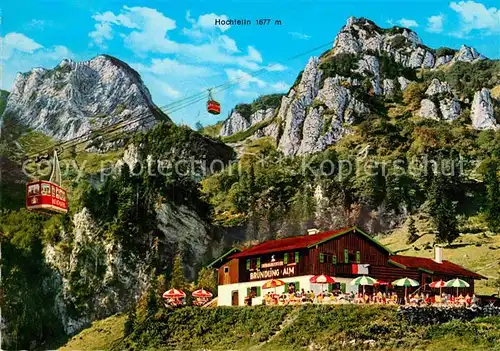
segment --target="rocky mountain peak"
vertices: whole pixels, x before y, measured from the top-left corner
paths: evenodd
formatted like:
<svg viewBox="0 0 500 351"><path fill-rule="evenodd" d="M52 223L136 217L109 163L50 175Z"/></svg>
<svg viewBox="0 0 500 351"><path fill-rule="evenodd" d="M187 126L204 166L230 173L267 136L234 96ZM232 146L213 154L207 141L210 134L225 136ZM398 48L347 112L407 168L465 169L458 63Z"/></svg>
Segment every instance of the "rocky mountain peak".
<svg viewBox="0 0 500 351"><path fill-rule="evenodd" d="M475 63L487 59L473 48L464 45L458 50L445 47L434 49L425 46L417 34L410 29L400 27L382 28L366 18L350 17L337 35L332 49L322 54L319 58L311 57L286 96L282 98L280 106L266 115L265 119L269 122L269 116L274 116L271 123L262 124L262 114L244 117L237 112L224 122L220 136L239 141L248 138L272 137L280 151L287 155L299 155L322 151L351 132L355 123L363 120L377 109L376 104L381 103L387 106L396 104L401 111L406 110L416 117L427 118L448 122L456 120L465 112L470 112L472 126L476 129L497 129L495 112L498 108L498 102L484 87L492 89L495 85L489 74L482 75L480 86L475 82L457 83L457 79L466 81L466 75L473 71L490 70L495 75L495 62L489 60L484 66ZM415 83L409 96L419 94L417 103L410 107L405 105L403 94L411 83ZM446 70L436 69L443 65L447 65ZM415 89L422 89L421 93L414 93ZM238 135L233 134L244 131Z"/></svg>
<svg viewBox="0 0 500 351"><path fill-rule="evenodd" d="M140 117L146 119L126 126L130 129L148 128L155 124L156 119L161 118L169 119L154 105L149 91L142 81L139 74L124 62L109 55L100 55L90 60L81 62L75 62L69 59L63 59L54 69L36 68L26 73L21 73L17 75L2 118L13 118L33 130L38 131L60 140L68 140L85 134L93 130L116 123Z"/></svg>

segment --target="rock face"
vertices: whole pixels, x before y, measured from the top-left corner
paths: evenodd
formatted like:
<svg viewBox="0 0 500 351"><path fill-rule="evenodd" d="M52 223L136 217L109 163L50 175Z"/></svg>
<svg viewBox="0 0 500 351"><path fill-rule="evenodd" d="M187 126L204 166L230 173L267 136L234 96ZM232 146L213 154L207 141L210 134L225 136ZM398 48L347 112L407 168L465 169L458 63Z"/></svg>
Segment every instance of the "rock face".
<svg viewBox="0 0 500 351"><path fill-rule="evenodd" d="M472 62L486 59L486 57L479 53L473 48L469 47L465 45L462 45L460 49L455 55L452 60L456 62L457 61L468 62Z"/></svg>
<svg viewBox="0 0 500 351"><path fill-rule="evenodd" d="M484 87L481 91L478 91L474 94L474 98L472 103L471 116L472 123L474 128L479 130L494 129L498 129L499 127L495 119L493 102L492 101L489 90Z"/></svg>
<svg viewBox="0 0 500 351"><path fill-rule="evenodd" d="M266 109L258 110L251 114L248 118L244 117L241 113L237 111L233 111L229 117L229 118L225 120L223 124L219 135L223 137L231 135L246 130L257 123L261 122L269 118L273 117L275 110L274 108L270 108Z"/></svg>
<svg viewBox="0 0 500 351"><path fill-rule="evenodd" d="M436 106L432 100L427 99L423 99L421 102L421 107L418 113L419 116L424 118L439 119L438 112Z"/></svg>
<svg viewBox="0 0 500 351"><path fill-rule="evenodd" d="M451 93L451 89L448 83L446 82L441 83L438 79L432 79L431 83L425 93L426 95L431 96L438 94Z"/></svg>
<svg viewBox="0 0 500 351"><path fill-rule="evenodd" d="M122 61L107 55L101 55L85 62L74 62L70 60L64 60L52 70L36 68L27 73L18 73L4 112L3 117L15 118L30 128L60 140L68 140L85 134L93 130L122 121L130 121L141 117L141 121L137 121L126 126L127 130L152 127L159 118L170 120L153 104L150 93L143 83L138 73Z"/></svg>
<svg viewBox="0 0 500 351"><path fill-rule="evenodd" d="M62 234L64 244L70 247L69 252L48 244L44 251L47 263L56 271L54 279L61 286L55 300L57 313L60 317L66 333L70 335L80 330L92 321L122 311L140 298L149 285L151 277L151 265L154 254L154 243L151 238L144 238L145 242L149 240L151 250L145 255L140 257L123 248L117 240L104 240L97 224L86 207L72 217L74 228L72 232ZM209 237L207 224L193 211L184 206L174 206L169 203L158 204L156 211L157 227L161 234L158 241L162 247L178 247L193 253L187 268L189 277L194 277L196 265L212 246L213 242ZM74 305L78 305L78 314L70 310ZM85 299L80 298L84 293ZM84 286L87 290L82 292Z"/></svg>
<svg viewBox="0 0 500 351"><path fill-rule="evenodd" d="M299 155L322 151L349 133L351 125L371 112L370 103L374 97L380 101L394 102L401 98L401 94L412 81L418 80L417 70L423 68L432 70L440 66L457 62L475 62L486 58L470 47L463 46L457 51L450 49L434 50L424 46L416 33L409 29L396 27L383 29L367 19L350 17L337 36L332 49L318 58L311 58L298 80L283 99L272 122L254 132L250 138L270 136L276 140L279 149L286 155ZM460 117L463 106L469 107L469 101L460 101L457 97L462 93L453 91L449 83L438 79L433 79L427 88L419 110L415 113L424 118L446 121L453 121ZM494 128L493 106L489 95L481 98L476 107L474 128ZM235 112L225 121L221 133L223 137L249 128L262 119L255 115L246 118Z"/></svg>

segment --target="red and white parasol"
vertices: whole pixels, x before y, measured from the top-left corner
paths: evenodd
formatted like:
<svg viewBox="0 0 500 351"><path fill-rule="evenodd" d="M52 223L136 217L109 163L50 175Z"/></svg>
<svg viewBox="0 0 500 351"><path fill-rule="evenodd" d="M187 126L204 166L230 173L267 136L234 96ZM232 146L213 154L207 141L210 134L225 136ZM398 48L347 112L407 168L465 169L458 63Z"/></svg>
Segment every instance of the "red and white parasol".
<svg viewBox="0 0 500 351"><path fill-rule="evenodd" d="M182 290L173 288L163 293L162 297L167 299L172 298L182 298L186 297L186 295Z"/></svg>
<svg viewBox="0 0 500 351"><path fill-rule="evenodd" d="M196 298L210 298L214 295L212 293L202 288L202 289L197 290L192 293L192 296Z"/></svg>

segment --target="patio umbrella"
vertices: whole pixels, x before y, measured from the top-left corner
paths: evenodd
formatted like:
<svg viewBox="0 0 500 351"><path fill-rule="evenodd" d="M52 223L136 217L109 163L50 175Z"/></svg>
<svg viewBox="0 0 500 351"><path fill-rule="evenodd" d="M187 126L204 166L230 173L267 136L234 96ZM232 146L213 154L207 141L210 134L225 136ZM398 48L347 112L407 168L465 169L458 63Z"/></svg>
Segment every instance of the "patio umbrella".
<svg viewBox="0 0 500 351"><path fill-rule="evenodd" d="M167 299L170 298L182 298L186 297L186 295L182 290L173 288L163 293L162 297Z"/></svg>
<svg viewBox="0 0 500 351"><path fill-rule="evenodd" d="M202 288L198 290L197 290L192 293L192 296L196 298L210 298L214 295L212 293Z"/></svg>
<svg viewBox="0 0 500 351"><path fill-rule="evenodd" d="M320 284L322 285L322 290L324 290L324 284L331 284L335 283L335 281L333 277L327 275L321 274L323 275L314 276L310 278L310 281L311 283Z"/></svg>
<svg viewBox="0 0 500 351"><path fill-rule="evenodd" d="M442 288L446 286L446 282L442 280L438 280L440 281L435 281L429 284L429 287L434 288L439 288L440 290L440 297L442 293Z"/></svg>
<svg viewBox="0 0 500 351"><path fill-rule="evenodd" d="M446 282L445 287L456 287L457 289L457 297L458 295L458 289L461 288L466 287L470 287L470 284L465 281L458 278L455 279L451 280L450 280Z"/></svg>
<svg viewBox="0 0 500 351"><path fill-rule="evenodd" d="M395 286L405 287L405 299L407 296L407 288L410 287L414 287L419 286L419 283L415 280L406 277L394 281L393 280L392 285Z"/></svg>
<svg viewBox="0 0 500 351"><path fill-rule="evenodd" d="M359 285L363 286L363 295L365 292L365 286L368 285L374 285L374 284L376 281L377 280L373 278L368 276L362 276L354 279L350 282L350 285Z"/></svg>
<svg viewBox="0 0 500 351"><path fill-rule="evenodd" d="M272 279L263 284L262 288L265 289L275 288L274 289L275 294L276 292L276 287L282 286L286 284L284 281L277 279Z"/></svg>

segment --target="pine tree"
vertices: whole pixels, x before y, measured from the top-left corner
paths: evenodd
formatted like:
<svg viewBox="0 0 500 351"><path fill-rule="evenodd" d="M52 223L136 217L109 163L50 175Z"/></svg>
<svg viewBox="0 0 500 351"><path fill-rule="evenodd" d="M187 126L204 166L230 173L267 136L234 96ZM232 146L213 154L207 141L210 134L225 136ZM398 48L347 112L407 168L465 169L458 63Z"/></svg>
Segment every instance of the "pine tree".
<svg viewBox="0 0 500 351"><path fill-rule="evenodd" d="M124 335L126 336L130 335L133 331L135 327L136 321L136 308L134 305L129 311L126 319L124 325Z"/></svg>
<svg viewBox="0 0 500 351"><path fill-rule="evenodd" d="M499 180L497 176L498 168L498 164L496 160L492 160L488 162L485 177L485 183L487 191L486 202L486 218L489 226L492 231L496 232L500 232L500 184Z"/></svg>
<svg viewBox="0 0 500 351"><path fill-rule="evenodd" d="M212 269L204 267L199 271L198 276L198 282L196 286L197 290L202 288L211 292L215 297L217 290L217 282L216 277Z"/></svg>
<svg viewBox="0 0 500 351"><path fill-rule="evenodd" d="M429 213L432 219L432 221L437 232L436 237L436 242L440 243L444 242L451 243L459 236L457 225L456 212L456 207L453 200L453 184L451 183L452 179L441 174L439 174L433 178L432 185L428 195L429 199Z"/></svg>
<svg viewBox="0 0 500 351"><path fill-rule="evenodd" d="M157 296L162 296L162 295L167 289L167 284L165 275L162 274L158 276L156 280L156 290Z"/></svg>
<svg viewBox="0 0 500 351"><path fill-rule="evenodd" d="M408 230L408 235L407 244L410 244L416 241L419 237L417 229L415 225L415 221L413 217L411 216L409 217Z"/></svg>
<svg viewBox="0 0 500 351"><path fill-rule="evenodd" d="M172 273L172 277L171 279L169 288L184 289L185 289L187 285L184 274L184 269L182 260L182 256L181 254L177 254L174 260L174 263Z"/></svg>
<svg viewBox="0 0 500 351"><path fill-rule="evenodd" d="M197 121L195 125L195 129L199 132L203 130L203 126L201 122L199 121Z"/></svg>

